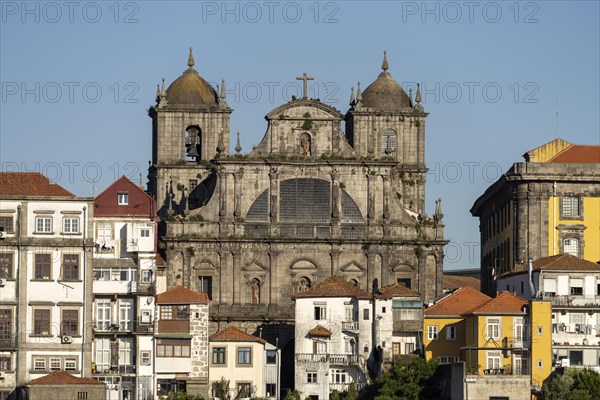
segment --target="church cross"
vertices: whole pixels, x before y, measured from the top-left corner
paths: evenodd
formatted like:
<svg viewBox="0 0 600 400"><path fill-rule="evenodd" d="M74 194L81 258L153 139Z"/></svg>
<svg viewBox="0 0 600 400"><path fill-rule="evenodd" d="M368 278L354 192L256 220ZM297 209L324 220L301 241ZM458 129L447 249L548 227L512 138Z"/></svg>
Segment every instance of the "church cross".
<svg viewBox="0 0 600 400"><path fill-rule="evenodd" d="M304 72L302 77L298 77L295 79L303 81L303 98L307 99L307 81L312 80L314 80L314 77L309 77L306 72Z"/></svg>

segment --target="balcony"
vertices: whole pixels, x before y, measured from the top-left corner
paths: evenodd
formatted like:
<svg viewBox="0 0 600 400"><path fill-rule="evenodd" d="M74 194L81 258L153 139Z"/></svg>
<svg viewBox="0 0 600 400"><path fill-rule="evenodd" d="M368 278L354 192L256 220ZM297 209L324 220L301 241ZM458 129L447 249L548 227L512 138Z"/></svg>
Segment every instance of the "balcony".
<svg viewBox="0 0 600 400"><path fill-rule="evenodd" d="M518 376L529 375L529 370L525 367L516 367L514 368L509 365L507 365L503 368L483 369L484 375L507 375Z"/></svg>
<svg viewBox="0 0 600 400"><path fill-rule="evenodd" d="M106 333L113 334L118 333L122 334L127 333L137 333L141 334L146 333L154 333L154 326L153 321L148 320L143 322L137 321L122 321L115 323L107 321L93 321L93 329L94 333Z"/></svg>
<svg viewBox="0 0 600 400"><path fill-rule="evenodd" d="M359 322L355 321L357 322L342 322L342 329L343 331L354 332L358 332L359 330Z"/></svg>
<svg viewBox="0 0 600 400"><path fill-rule="evenodd" d="M359 355L343 354L323 354L301 353L296 353L296 361L302 363L327 363L335 365L358 365L360 360Z"/></svg>
<svg viewBox="0 0 600 400"><path fill-rule="evenodd" d="M546 300L551 301L552 305L559 308L563 307L584 308L596 308L600 306L600 296L590 296L568 295L557 295L550 293L542 293L542 300Z"/></svg>
<svg viewBox="0 0 600 400"><path fill-rule="evenodd" d="M351 384L352 383L330 383L329 386L329 391L337 390L339 392L346 392L348 391ZM362 389L365 385L364 383L360 383L354 382L358 391L362 390Z"/></svg>
<svg viewBox="0 0 600 400"><path fill-rule="evenodd" d="M17 342L16 338L12 337L3 337L5 338L0 338L0 350L16 350L17 348Z"/></svg>
<svg viewBox="0 0 600 400"><path fill-rule="evenodd" d="M128 284L128 293L133 294L150 295L154 295L155 293L155 287L154 283L143 283L141 282L139 283L135 281L130 281Z"/></svg>

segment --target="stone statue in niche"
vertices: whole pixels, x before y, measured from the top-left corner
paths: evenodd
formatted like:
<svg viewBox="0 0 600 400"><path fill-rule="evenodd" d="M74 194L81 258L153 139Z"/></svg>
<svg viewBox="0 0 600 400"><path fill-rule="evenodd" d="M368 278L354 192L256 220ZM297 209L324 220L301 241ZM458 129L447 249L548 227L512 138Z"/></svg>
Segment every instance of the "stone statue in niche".
<svg viewBox="0 0 600 400"><path fill-rule="evenodd" d="M309 279L305 277L301 277L298 281L297 288L297 292L302 292L310 288L311 286L310 280Z"/></svg>
<svg viewBox="0 0 600 400"><path fill-rule="evenodd" d="M251 303L259 303L260 295L260 282L256 279L252 279L250 283L251 295Z"/></svg>
<svg viewBox="0 0 600 400"><path fill-rule="evenodd" d="M310 156L311 154L311 142L310 136L306 133L304 133L300 135L300 155L303 156Z"/></svg>

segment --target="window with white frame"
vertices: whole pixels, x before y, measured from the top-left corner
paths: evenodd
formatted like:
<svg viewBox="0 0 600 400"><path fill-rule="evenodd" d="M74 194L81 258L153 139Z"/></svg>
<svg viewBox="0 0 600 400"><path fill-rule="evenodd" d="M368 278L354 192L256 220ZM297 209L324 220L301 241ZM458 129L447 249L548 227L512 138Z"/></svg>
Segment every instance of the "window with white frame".
<svg viewBox="0 0 600 400"><path fill-rule="evenodd" d="M51 233L52 231L52 218L50 217L37 217L36 220L36 232L39 233Z"/></svg>
<svg viewBox="0 0 600 400"><path fill-rule="evenodd" d="M570 283L570 294L573 295L583 295L583 279L581 278L571 278Z"/></svg>
<svg viewBox="0 0 600 400"><path fill-rule="evenodd" d="M79 218L68 217L63 219L63 232L65 233L69 233L74 234L79 233Z"/></svg>
<svg viewBox="0 0 600 400"><path fill-rule="evenodd" d="M501 352L497 351L488 351L487 354L487 369L494 370L496 370L501 368Z"/></svg>
<svg viewBox="0 0 600 400"><path fill-rule="evenodd" d="M579 197L571 196L563 196L562 199L562 217L567 218L571 217L571 218L580 216L580 202Z"/></svg>
<svg viewBox="0 0 600 400"><path fill-rule="evenodd" d="M49 360L49 366L50 371L56 371L61 370L61 366L62 362L61 358L55 358L51 357Z"/></svg>
<svg viewBox="0 0 600 400"><path fill-rule="evenodd" d="M514 321L514 341L517 342L523 342L525 339L525 335L524 322L522 318L515 318Z"/></svg>
<svg viewBox="0 0 600 400"><path fill-rule="evenodd" d="M317 373L315 372L307 372L307 383L317 383Z"/></svg>
<svg viewBox="0 0 600 400"><path fill-rule="evenodd" d="M315 320L324 320L327 318L326 307L327 306L315 306L314 309L314 316Z"/></svg>
<svg viewBox="0 0 600 400"><path fill-rule="evenodd" d="M500 319L498 318L488 318L487 320L486 333L486 338L488 339L492 339L496 340L500 338Z"/></svg>
<svg viewBox="0 0 600 400"><path fill-rule="evenodd" d="M144 283L151 283L152 281L152 274L153 276L152 270L142 270L141 273L141 282Z"/></svg>
<svg viewBox="0 0 600 400"><path fill-rule="evenodd" d="M118 205L128 205L128 192L119 192L117 196L118 198Z"/></svg>
<svg viewBox="0 0 600 400"><path fill-rule="evenodd" d="M36 371L45 371L46 369L46 358L44 357L35 357L33 360L33 369Z"/></svg>
<svg viewBox="0 0 600 400"><path fill-rule="evenodd" d="M350 381L349 377L346 371L342 369L333 369L330 374L331 378L331 383L336 384L342 384L346 383Z"/></svg>
<svg viewBox="0 0 600 400"><path fill-rule="evenodd" d="M64 367L65 371L75 371L78 369L77 366L77 359L72 357L66 357L64 361Z"/></svg>
<svg viewBox="0 0 600 400"><path fill-rule="evenodd" d="M98 372L102 373L106 371L110 370L111 358L110 342L110 338L96 338L95 341L96 354L95 361Z"/></svg>
<svg viewBox="0 0 600 400"><path fill-rule="evenodd" d="M438 338L438 328L439 327L430 325L429 327L428 325L428 339L431 340L437 340Z"/></svg>
<svg viewBox="0 0 600 400"><path fill-rule="evenodd" d="M133 355L136 353L132 351L133 347L133 342L134 338L119 338L119 366L129 366L133 364Z"/></svg>
<svg viewBox="0 0 600 400"><path fill-rule="evenodd" d="M111 323L111 300L108 298L96 298L96 329L103 331L107 331Z"/></svg>
<svg viewBox="0 0 600 400"><path fill-rule="evenodd" d="M574 238L565 238L563 244L564 242L564 253L566 253L574 256L579 257L579 240Z"/></svg>
<svg viewBox="0 0 600 400"><path fill-rule="evenodd" d="M446 335L446 340L456 340L456 326L454 325L449 325L445 327Z"/></svg>
<svg viewBox="0 0 600 400"><path fill-rule="evenodd" d="M142 227L140 230L140 237L145 238L149 238L150 236L150 228L148 227Z"/></svg>
<svg viewBox="0 0 600 400"><path fill-rule="evenodd" d="M151 365L151 352L149 351L141 351L140 354L140 364L144 366L148 366Z"/></svg>
<svg viewBox="0 0 600 400"><path fill-rule="evenodd" d="M0 230L2 230L6 233L14 233L13 221L13 217L11 216L0 216Z"/></svg>
<svg viewBox="0 0 600 400"><path fill-rule="evenodd" d="M119 300L119 326L121 331L130 331L132 328L133 310L134 300L129 298L127 299L123 298Z"/></svg>
<svg viewBox="0 0 600 400"><path fill-rule="evenodd" d="M113 240L113 234L112 223L110 222L98 222L97 229L97 238L98 242Z"/></svg>

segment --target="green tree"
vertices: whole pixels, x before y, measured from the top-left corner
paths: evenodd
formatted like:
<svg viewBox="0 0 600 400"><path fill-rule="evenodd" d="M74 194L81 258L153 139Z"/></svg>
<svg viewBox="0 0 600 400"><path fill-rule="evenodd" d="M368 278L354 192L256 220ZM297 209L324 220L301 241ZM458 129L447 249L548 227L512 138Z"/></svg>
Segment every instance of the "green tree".
<svg viewBox="0 0 600 400"><path fill-rule="evenodd" d="M353 381L349 386L348 390L345 396L344 395L344 400L358 400L359 396L358 390L356 382Z"/></svg>
<svg viewBox="0 0 600 400"><path fill-rule="evenodd" d="M438 365L436 361L431 361L427 362L423 359L415 356L409 363L403 361L399 361L381 376L365 388L366 398L378 400L418 400L424 397L436 397L437 392L432 378Z"/></svg>
<svg viewBox="0 0 600 400"><path fill-rule="evenodd" d="M300 393L298 390L294 390L288 389L288 390L284 399L285 400L301 400Z"/></svg>
<svg viewBox="0 0 600 400"><path fill-rule="evenodd" d="M600 399L600 374L594 371L587 369L568 369L562 374L553 374L550 380L543 385L542 391L545 400L570 400L574 399L583 400L591 400Z"/></svg>
<svg viewBox="0 0 600 400"><path fill-rule="evenodd" d="M335 389L331 392L330 396L330 400L341 400L340 397L339 392Z"/></svg>

